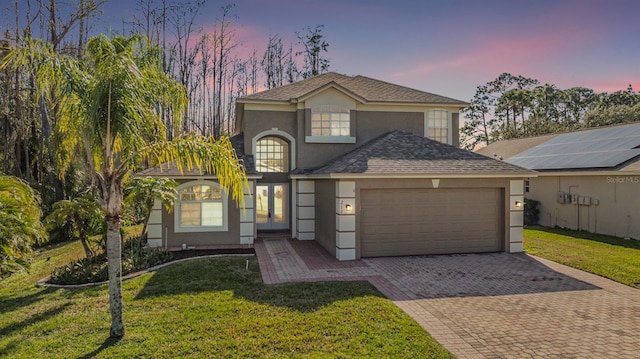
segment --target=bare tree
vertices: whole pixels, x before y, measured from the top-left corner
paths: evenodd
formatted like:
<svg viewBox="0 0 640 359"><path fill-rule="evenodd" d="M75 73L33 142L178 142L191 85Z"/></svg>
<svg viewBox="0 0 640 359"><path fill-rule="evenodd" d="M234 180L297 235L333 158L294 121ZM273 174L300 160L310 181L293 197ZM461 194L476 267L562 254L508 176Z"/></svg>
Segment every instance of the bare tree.
<svg viewBox="0 0 640 359"><path fill-rule="evenodd" d="M237 45L234 41L235 32L231 26L232 20L236 17L230 12L235 5L227 5L222 7L222 15L217 24L216 35L216 45L217 55L215 59L216 63L213 73L215 112L213 122L213 136L217 138L221 136L225 127L225 123L229 123L231 119L224 118L225 108L229 104L223 104L225 98L224 94L228 75L227 71L231 58L231 54ZM226 130L229 130L229 125Z"/></svg>
<svg viewBox="0 0 640 359"><path fill-rule="evenodd" d="M272 35L270 33L267 46L260 63L265 76L265 85L267 89L283 86L285 74L285 64L286 60L281 37L278 34Z"/></svg>
<svg viewBox="0 0 640 359"><path fill-rule="evenodd" d="M297 52L296 55L303 55L304 59L304 65L302 73L302 78L308 78L313 77L321 73L328 71L329 65L329 59L324 57L323 53L328 51L329 44L325 41L322 32L324 25L316 25L315 29L307 26L305 34L297 30L296 35L299 41L299 44L303 46L304 50Z"/></svg>

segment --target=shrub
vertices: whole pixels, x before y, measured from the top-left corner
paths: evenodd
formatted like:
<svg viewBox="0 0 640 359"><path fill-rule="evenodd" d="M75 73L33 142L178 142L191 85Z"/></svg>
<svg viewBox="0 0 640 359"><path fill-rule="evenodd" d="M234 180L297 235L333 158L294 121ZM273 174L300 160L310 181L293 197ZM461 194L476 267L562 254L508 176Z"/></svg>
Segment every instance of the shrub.
<svg viewBox="0 0 640 359"><path fill-rule="evenodd" d="M525 198L524 203L524 225L530 226L531 225L537 225L539 221L539 217L540 211L538 208L541 202L534 200Z"/></svg>
<svg viewBox="0 0 640 359"><path fill-rule="evenodd" d="M48 283L59 284L80 284L103 281L108 279L106 255L102 254L98 256L82 258L71 262L62 267L56 268L52 271L51 277Z"/></svg>
<svg viewBox="0 0 640 359"><path fill-rule="evenodd" d="M57 268L53 270L49 283L56 284L83 284L87 283L100 282L108 280L108 270L106 256L105 252L94 257L78 259L62 267ZM160 249L145 248L145 240L141 237L135 237L125 242L122 254L122 276L126 275L130 273L152 267L156 265L170 261L173 258L170 252Z"/></svg>

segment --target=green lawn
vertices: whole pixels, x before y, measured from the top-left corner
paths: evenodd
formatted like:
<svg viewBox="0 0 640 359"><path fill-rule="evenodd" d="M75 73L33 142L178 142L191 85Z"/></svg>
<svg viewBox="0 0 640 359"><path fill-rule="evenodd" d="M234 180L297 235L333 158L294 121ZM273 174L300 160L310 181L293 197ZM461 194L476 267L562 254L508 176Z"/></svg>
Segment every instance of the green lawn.
<svg viewBox="0 0 640 359"><path fill-rule="evenodd" d="M252 257L246 272L244 258L202 259L170 266L123 283L126 335L121 341L107 340L110 324L106 286L77 290L35 288L34 283L49 273L52 268L83 255L80 243L74 242L40 251L36 256L30 274L20 273L0 282L0 357L23 358L46 357L75 358L104 357L141 357L170 358L190 356L199 357L356 357L447 358L451 356L416 323L367 282L304 283L274 286L262 285L256 259Z"/></svg>
<svg viewBox="0 0 640 359"><path fill-rule="evenodd" d="M549 228L524 229L524 247L528 253L608 278L613 280L640 289L640 241L628 240L615 237L584 232Z"/></svg>

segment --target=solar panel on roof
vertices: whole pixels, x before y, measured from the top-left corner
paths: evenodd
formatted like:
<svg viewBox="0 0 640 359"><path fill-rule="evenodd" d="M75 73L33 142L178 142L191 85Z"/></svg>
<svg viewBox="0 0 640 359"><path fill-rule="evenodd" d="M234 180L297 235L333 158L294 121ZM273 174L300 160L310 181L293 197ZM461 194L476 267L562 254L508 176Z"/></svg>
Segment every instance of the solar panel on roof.
<svg viewBox="0 0 640 359"><path fill-rule="evenodd" d="M640 124L636 124L607 128L602 128L559 135L541 144L510 158L508 162L512 164L535 170L568 169L603 168L614 167L640 155L640 149L634 147L640 146Z"/></svg>

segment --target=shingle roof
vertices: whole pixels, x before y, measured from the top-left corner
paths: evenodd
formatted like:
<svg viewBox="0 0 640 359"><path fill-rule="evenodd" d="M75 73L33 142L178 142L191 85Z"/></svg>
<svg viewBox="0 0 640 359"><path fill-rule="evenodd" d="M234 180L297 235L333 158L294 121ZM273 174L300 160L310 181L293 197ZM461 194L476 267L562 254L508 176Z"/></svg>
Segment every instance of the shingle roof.
<svg viewBox="0 0 640 359"><path fill-rule="evenodd" d="M411 103L440 104L467 106L466 102L382 81L362 76L349 76L330 72L307 79L240 98L238 100L242 102L254 100L294 102L317 89L334 84L352 94L369 102Z"/></svg>
<svg viewBox="0 0 640 359"><path fill-rule="evenodd" d="M183 168L183 172L179 171L175 163L170 164L166 163L159 166L155 166L136 173L137 177L149 176L154 177L158 176L174 178L188 176L210 176L211 174L203 172L195 168L189 171ZM238 158L243 163L247 175L252 175L257 173L256 170L253 156L244 153L244 137L242 132L229 138Z"/></svg>
<svg viewBox="0 0 640 359"><path fill-rule="evenodd" d="M413 175L504 175L525 176L534 174L534 172L494 159L432 140L406 131L396 130L385 134L338 158L317 169L298 173L310 175L339 174L396 175L400 174Z"/></svg>
<svg viewBox="0 0 640 359"><path fill-rule="evenodd" d="M543 143L559 135L560 134L548 134L539 136L507 140L497 141L477 150L476 153L491 157L500 158L506 160L518 154Z"/></svg>

